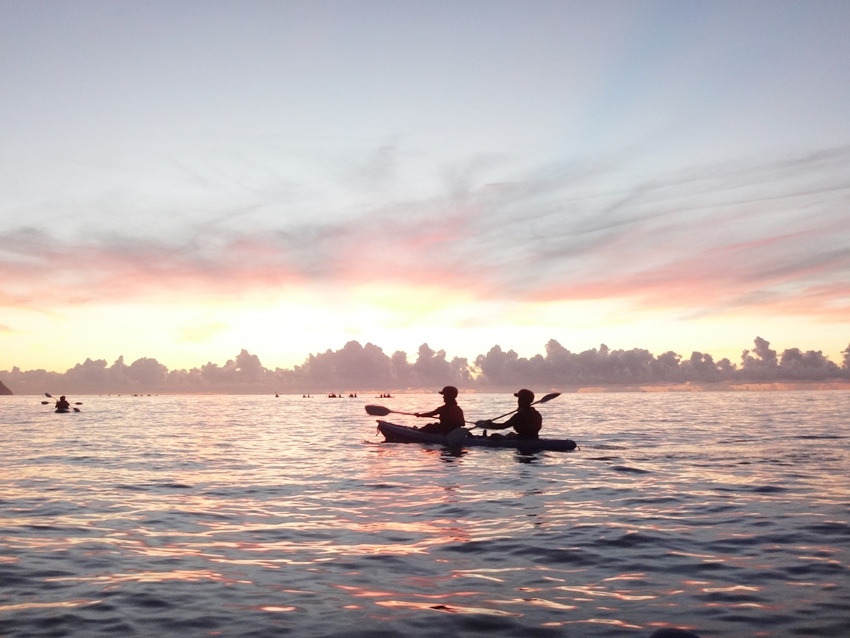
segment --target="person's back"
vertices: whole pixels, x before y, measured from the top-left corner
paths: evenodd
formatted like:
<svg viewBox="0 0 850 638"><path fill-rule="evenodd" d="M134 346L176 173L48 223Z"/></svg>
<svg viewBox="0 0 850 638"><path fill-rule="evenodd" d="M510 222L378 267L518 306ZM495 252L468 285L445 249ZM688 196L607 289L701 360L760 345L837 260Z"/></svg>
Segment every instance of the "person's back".
<svg viewBox="0 0 850 638"><path fill-rule="evenodd" d="M433 423L422 427L421 431L442 435L446 435L456 429L463 427L465 423L464 413L457 403L458 389L452 386L447 386L439 392L444 398L444 404L429 412L425 413L416 413L416 417L439 417L439 423Z"/></svg>
<svg viewBox="0 0 850 638"><path fill-rule="evenodd" d="M441 425L452 428L463 427L465 423L465 419L463 411L456 402L447 402L447 403L439 408L439 419Z"/></svg>
<svg viewBox="0 0 850 638"><path fill-rule="evenodd" d="M524 406L504 424L507 426L512 427L516 433L517 438L524 439L538 439L540 431L542 427L542 417L538 411L533 407L529 406Z"/></svg>
<svg viewBox="0 0 850 638"><path fill-rule="evenodd" d="M534 401L534 393L527 389L522 389L513 395L517 397L518 406L515 414L504 423L494 423L493 421L481 422L485 428L500 429L513 428L514 432L504 435L511 438L530 439L538 439L542 424L542 416L532 405ZM496 434L490 435L495 438L503 438L502 434Z"/></svg>

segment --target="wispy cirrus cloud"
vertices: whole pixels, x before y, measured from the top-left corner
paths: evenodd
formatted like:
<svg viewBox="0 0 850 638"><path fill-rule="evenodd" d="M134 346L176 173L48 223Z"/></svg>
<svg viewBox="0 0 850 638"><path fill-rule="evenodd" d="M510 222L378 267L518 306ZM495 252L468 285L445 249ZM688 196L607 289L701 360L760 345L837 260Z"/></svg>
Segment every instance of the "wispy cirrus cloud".
<svg viewBox="0 0 850 638"><path fill-rule="evenodd" d="M613 297L629 299L638 306L704 312L780 298L803 296L810 300L809 312L829 312L842 307L840 282L850 275L850 218L845 214L850 185L850 148L837 148L763 164L692 168L675 175L640 180L630 176L630 166L599 162L590 167L554 166L517 174L496 162L478 165L430 197L390 198L308 219L288 215L290 204L228 203L204 221L171 221L171 232L90 233L83 239L67 239L44 230L22 226L0 235L0 266L4 275L0 290L6 302L37 303L44 290L59 286L72 298L86 301L177 294L241 295L246 291L293 287L341 287L383 282L461 290L481 299L577 300ZM371 181L397 169L383 165L364 170ZM396 155L385 149L369 162L396 163Z"/></svg>

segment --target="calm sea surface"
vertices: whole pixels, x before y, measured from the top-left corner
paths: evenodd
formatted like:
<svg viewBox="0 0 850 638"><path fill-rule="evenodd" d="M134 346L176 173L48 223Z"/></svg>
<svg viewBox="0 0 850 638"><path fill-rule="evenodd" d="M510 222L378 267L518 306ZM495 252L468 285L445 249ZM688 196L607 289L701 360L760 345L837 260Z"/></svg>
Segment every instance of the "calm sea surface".
<svg viewBox="0 0 850 638"><path fill-rule="evenodd" d="M704 636L850 636L850 392L566 394L542 406L545 436L575 438L581 450L523 456L512 450L475 448L457 455L435 447L383 443L363 406L371 402L401 411L424 411L439 405L439 394L342 399L259 396L70 397L83 403L80 413L57 415L37 397L0 397L0 636L506 636L645 637L661 627L683 627ZM460 395L468 420L493 417L516 407L510 394ZM412 424L418 420L395 415L394 422Z"/></svg>

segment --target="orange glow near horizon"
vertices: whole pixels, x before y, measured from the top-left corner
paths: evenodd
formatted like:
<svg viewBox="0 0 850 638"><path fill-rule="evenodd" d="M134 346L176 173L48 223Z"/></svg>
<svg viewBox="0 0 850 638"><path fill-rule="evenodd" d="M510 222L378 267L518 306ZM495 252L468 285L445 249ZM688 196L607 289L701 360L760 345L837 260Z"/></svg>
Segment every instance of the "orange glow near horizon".
<svg viewBox="0 0 850 638"><path fill-rule="evenodd" d="M801 330L802 317L794 316L790 301L782 301L785 312L775 312L769 306L758 313L739 311L670 321L670 315L636 307L625 299L610 298L593 301L481 301L466 292L433 286L418 288L378 284L323 291L300 289L285 293L245 292L239 300L191 298L165 303L66 304L46 306L38 311L17 307L6 311L0 333L1 369L43 369L62 372L87 359L105 359L110 366L121 355L127 363L146 357L155 359L170 369L191 369L210 362L222 364L245 349L259 357L265 368L291 368L304 362L309 355L340 348L349 341L375 344L389 355L400 349L412 358L421 344L446 351L449 358L464 357L471 361L497 344L526 358L543 353L550 338L575 353L604 345L612 349L644 348L657 355L671 350L687 358L694 350L739 363L742 350L751 349L754 337L764 336L778 349L820 350L840 365L848 338L841 306L832 306L823 318L802 322L813 329Z"/></svg>
<svg viewBox="0 0 850 638"><path fill-rule="evenodd" d="M149 82L141 104L122 76L99 72L73 83L50 65L35 73L30 62L64 56L68 46L39 11L25 3L6 28L11 54L0 59L8 112L0 193L0 369L65 371L86 361L155 359L172 371L225 363L247 349L269 370L299 366L312 354L338 350L351 340L414 357L421 345L470 361L496 346L530 359L554 339L573 353L600 347L689 355L696 351L736 363L759 336L779 350L821 351L839 366L850 338L850 218L847 214L850 123L844 111L846 40L833 5L805 11L786 6L769 25L756 9L744 10L733 29L721 8L676 7L680 19L626 12L615 20L594 10L553 22L549 8L533 7L524 14L541 41L512 53L511 64L491 64L505 53L494 32L526 37L508 12L493 16L495 31L461 7L457 16L472 37L447 38L412 8L360 22L338 46L306 51L304 40L281 38L267 44L278 60L300 60L273 84L226 72L210 87L206 72L171 74L194 61L225 55L215 14L190 44L168 33L155 64L135 29L162 18L156 5L139 8L141 19L125 23L109 12L101 14L74 72L86 73L114 56L114 33L127 33L120 55ZM264 36L249 28L233 35L230 69L263 69L269 58L251 43ZM410 43L432 39L447 48L427 65L398 66L410 60ZM285 3L268 14L273 24L325 18L321 10L294 10ZM376 52L376 41L385 53L345 74L326 74ZM61 9L71 23L89 24L74 2ZM754 37L775 63L767 68L750 52ZM415 95L438 76L445 90ZM108 96L95 117L89 107L92 95ZM545 80L562 74L571 90ZM658 55L659 36L675 55ZM320 90L304 90L305 77L322 85ZM731 90L743 82L759 91ZM60 85L68 99L52 99Z"/></svg>

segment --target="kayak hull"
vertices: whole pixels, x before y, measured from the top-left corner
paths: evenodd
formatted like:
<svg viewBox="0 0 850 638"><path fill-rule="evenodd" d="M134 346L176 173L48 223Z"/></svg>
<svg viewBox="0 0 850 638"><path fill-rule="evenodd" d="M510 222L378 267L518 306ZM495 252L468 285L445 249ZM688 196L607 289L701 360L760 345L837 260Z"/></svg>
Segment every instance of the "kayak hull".
<svg viewBox="0 0 850 638"><path fill-rule="evenodd" d="M386 442L403 443L419 443L440 445L452 447L481 447L518 449L522 451L571 451L577 448L576 442L569 439L533 439L493 438L469 434L456 442L445 436L424 432L410 427L379 420L378 425L378 430L385 438Z"/></svg>

